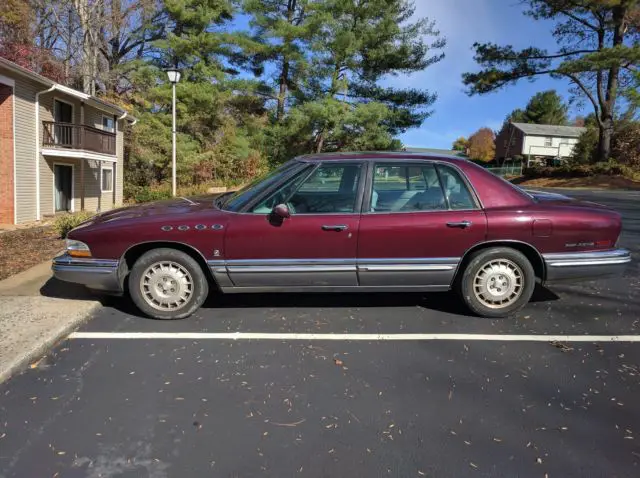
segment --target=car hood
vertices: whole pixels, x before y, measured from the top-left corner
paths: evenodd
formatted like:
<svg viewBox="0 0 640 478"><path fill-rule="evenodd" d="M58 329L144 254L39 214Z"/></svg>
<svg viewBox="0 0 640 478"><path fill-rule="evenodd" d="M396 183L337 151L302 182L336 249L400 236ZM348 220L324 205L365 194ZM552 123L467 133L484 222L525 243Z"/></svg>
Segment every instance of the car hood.
<svg viewBox="0 0 640 478"><path fill-rule="evenodd" d="M109 223L117 221L138 220L160 216L170 216L190 214L208 210L215 209L214 203L215 195L205 196L187 198L178 198L169 200L165 200L120 208L100 214L85 223L87 225Z"/></svg>

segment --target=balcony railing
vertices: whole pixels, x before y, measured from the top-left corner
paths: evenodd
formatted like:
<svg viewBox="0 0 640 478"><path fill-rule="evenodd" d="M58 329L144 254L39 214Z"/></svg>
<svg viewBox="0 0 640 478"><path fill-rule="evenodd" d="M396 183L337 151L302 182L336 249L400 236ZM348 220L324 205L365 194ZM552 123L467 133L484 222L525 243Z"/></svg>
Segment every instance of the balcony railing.
<svg viewBox="0 0 640 478"><path fill-rule="evenodd" d="M89 151L103 154L116 155L116 134L85 125L77 125L69 123L50 122L46 121L43 124L43 147L60 148Z"/></svg>

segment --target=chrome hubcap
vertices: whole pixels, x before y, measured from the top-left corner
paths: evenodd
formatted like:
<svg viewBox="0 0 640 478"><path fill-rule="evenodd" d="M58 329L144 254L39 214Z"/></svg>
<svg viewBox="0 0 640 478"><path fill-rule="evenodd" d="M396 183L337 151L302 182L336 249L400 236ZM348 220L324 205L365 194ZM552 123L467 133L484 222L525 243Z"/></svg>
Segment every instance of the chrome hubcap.
<svg viewBox="0 0 640 478"><path fill-rule="evenodd" d="M522 271L518 265L511 261L506 259L500 259L487 262L479 270L474 279L474 293L477 299L490 308L502 308L508 306L518 299L522 292L524 284L524 279Z"/></svg>
<svg viewBox="0 0 640 478"><path fill-rule="evenodd" d="M193 280L190 274L184 267L177 263L170 261L162 261L153 264L147 268L142 277L140 286L143 297L148 304L154 308L160 310L178 310L188 304L193 294Z"/></svg>

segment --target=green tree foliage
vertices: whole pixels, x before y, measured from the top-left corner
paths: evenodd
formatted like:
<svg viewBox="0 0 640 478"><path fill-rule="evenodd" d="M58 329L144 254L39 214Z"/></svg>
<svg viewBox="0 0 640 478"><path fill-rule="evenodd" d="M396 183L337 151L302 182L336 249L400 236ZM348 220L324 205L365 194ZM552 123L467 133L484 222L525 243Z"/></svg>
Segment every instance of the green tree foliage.
<svg viewBox="0 0 640 478"><path fill-rule="evenodd" d="M309 59L307 54L312 40L319 32L321 25L317 16L313 15L314 9L310 7L310 0L275 0L268 2L261 0L244 0L243 11L251 17L250 24L255 30L253 37L254 43L247 49L254 53L252 68L255 74L264 75L265 67L273 69L273 73L267 76L262 93L270 100L276 100L275 120L279 122L284 119L285 109L288 103L291 91L297 91L305 76L309 74Z"/></svg>
<svg viewBox="0 0 640 478"><path fill-rule="evenodd" d="M564 125L568 123L568 116L567 118L568 107L554 89L534 94L527 104L524 110L519 108L512 111L505 119L500 130L497 134L498 136L503 135L508 128L510 123L550 124L553 125Z"/></svg>
<svg viewBox="0 0 640 478"><path fill-rule="evenodd" d="M534 95L529 101L524 111L519 119L519 122L535 124L565 125L568 121L567 115L568 107L563 101L561 97L557 94L555 90L548 90Z"/></svg>
<svg viewBox="0 0 640 478"><path fill-rule="evenodd" d="M588 101L596 114L599 132L598 155L601 160L609 159L616 104L620 89L628 85L633 72L640 62L640 31L633 26L640 7L640 0L525 0L529 7L526 14L535 20L553 20L557 22L552 34L558 45L557 51L552 52L533 46L518 50L510 45L501 46L492 43L474 44L476 61L484 68L480 72L463 74L463 81L468 87L469 94L482 94L502 88L524 78L533 79L541 75L567 79L574 85L576 94Z"/></svg>
<svg viewBox="0 0 640 478"><path fill-rule="evenodd" d="M637 170L640 166L640 124L636 121L623 120L616 122L612 139L612 153L611 157L621 164ZM573 151L573 155L572 162L580 164L588 164L598 162L597 150L598 142L598 136L597 119L588 117L585 125L587 129L581 136Z"/></svg>
<svg viewBox="0 0 640 478"><path fill-rule="evenodd" d="M180 69L183 78L177 85L177 162L178 186L196 188L203 184L244 182L269 167L301 154L325 151L401 149L397 135L420 124L431 115L436 93L419 88L392 88L384 85L388 77L418 72L443 59L444 42L432 21L415 18L413 2L406 0L9 0L11 12L0 11L0 50L11 41L43 46L60 68L56 81L99 95L132 111L139 121L128 134L125 152L125 181L132 191L148 185L167 183L171 175L171 87L164 70L169 67ZM35 54L22 47L17 57L31 59Z"/></svg>
<svg viewBox="0 0 640 478"><path fill-rule="evenodd" d="M405 0L374 0L363 2L348 0L328 0L324 2L304 2L291 0L282 2L248 2L244 5L253 16L253 22L270 33L266 40L270 55L265 55L265 63L275 65L278 103L275 116L276 124L269 131L270 156L278 162L300 153L361 149L387 149L399 147L399 142L392 137L408 128L420 125L431 113L430 109L436 98L434 94L424 90L384 88L378 82L386 76L419 71L442 59L444 43L432 22L425 19L412 22L413 5ZM302 33L295 42L292 38L294 33Z"/></svg>
<svg viewBox="0 0 640 478"><path fill-rule="evenodd" d="M165 5L168 22L168 35L154 43L156 56L137 77L140 86L145 85L140 108L142 112L130 153L130 166L137 166L128 179L143 184L150 180L158 182L169 177L171 154L171 87L163 70L167 67L176 67L182 71L182 78L176 87L178 100L178 175L182 185L249 179L265 167L265 158L260 152L262 137L261 131L266 121L266 114L262 100L250 93L253 85L249 82L238 80L236 66L243 66L248 61L241 50L245 37L229 35L226 30L233 14L232 2L224 0L166 0Z"/></svg>

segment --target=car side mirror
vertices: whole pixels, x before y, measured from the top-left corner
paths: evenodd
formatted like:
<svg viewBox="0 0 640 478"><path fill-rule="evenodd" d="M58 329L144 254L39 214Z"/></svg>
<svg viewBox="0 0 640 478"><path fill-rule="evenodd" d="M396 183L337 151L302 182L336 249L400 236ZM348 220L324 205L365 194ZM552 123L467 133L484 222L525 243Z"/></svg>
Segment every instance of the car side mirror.
<svg viewBox="0 0 640 478"><path fill-rule="evenodd" d="M290 218L291 215L288 206L284 204L278 204L273 208L272 213L273 216L283 220L286 219Z"/></svg>

